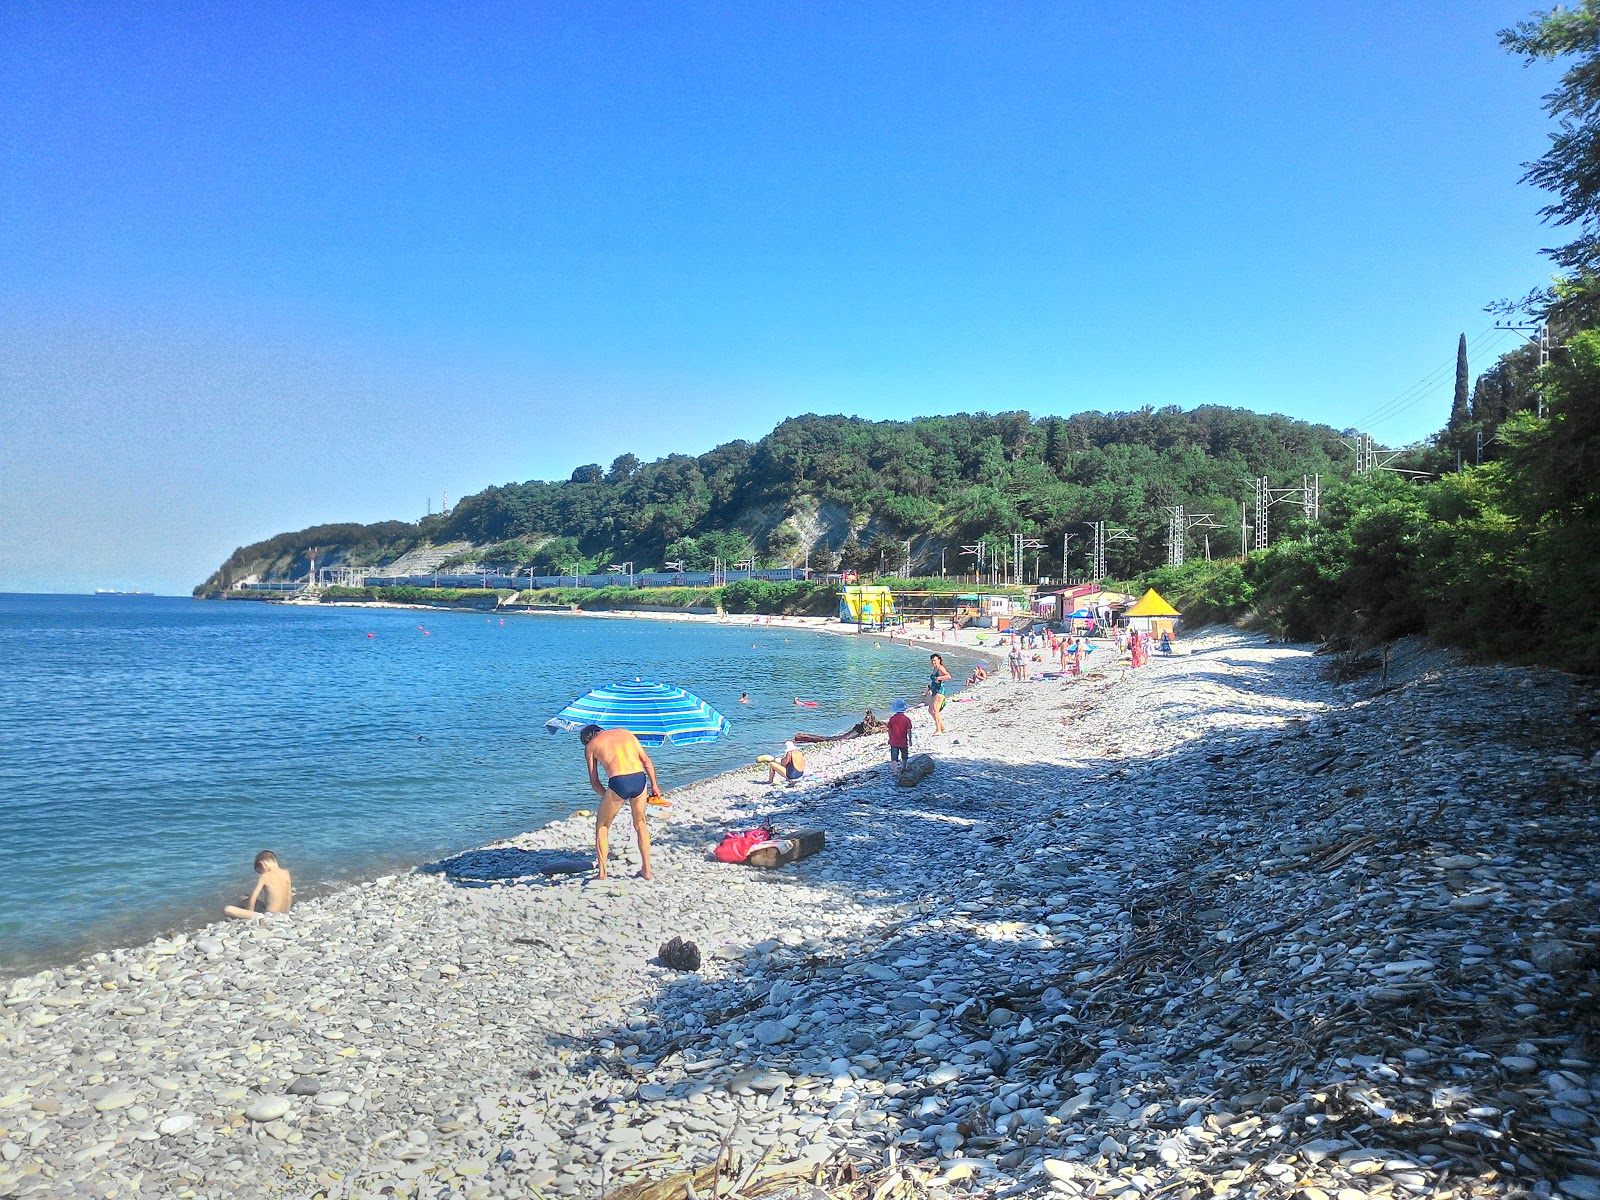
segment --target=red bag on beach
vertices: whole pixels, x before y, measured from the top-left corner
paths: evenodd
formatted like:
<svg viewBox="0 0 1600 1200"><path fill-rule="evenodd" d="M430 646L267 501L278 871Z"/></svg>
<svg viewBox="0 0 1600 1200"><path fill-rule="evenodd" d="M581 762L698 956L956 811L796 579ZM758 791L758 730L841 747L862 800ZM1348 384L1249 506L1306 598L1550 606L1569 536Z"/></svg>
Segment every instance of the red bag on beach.
<svg viewBox="0 0 1600 1200"><path fill-rule="evenodd" d="M758 845L773 840L773 833L770 829L758 828L743 831L726 833L721 842L714 850L714 857L720 861L737 864L744 863L750 851Z"/></svg>

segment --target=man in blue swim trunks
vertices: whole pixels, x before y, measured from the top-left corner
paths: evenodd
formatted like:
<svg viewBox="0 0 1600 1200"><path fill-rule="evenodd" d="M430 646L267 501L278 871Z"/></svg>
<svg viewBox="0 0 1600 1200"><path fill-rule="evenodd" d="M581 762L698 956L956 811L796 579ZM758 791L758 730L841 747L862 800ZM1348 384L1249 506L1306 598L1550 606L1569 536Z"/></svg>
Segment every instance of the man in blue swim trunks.
<svg viewBox="0 0 1600 1200"><path fill-rule="evenodd" d="M630 807L641 856L641 878L652 880L649 835L646 822L646 799L660 797L653 763L635 735L624 729L603 730L594 724L580 730L592 788L600 798L596 819L597 879L607 879L610 825L625 804ZM606 784L602 784L598 773L603 766L607 775Z"/></svg>

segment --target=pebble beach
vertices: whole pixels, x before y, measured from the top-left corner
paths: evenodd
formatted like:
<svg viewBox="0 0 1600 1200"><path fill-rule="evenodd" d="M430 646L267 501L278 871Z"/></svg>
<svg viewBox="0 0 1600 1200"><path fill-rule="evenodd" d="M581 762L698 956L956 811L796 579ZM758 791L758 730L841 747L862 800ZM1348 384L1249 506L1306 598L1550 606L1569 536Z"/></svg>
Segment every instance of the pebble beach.
<svg viewBox="0 0 1600 1200"><path fill-rule="evenodd" d="M544 870L592 853L593 819L580 815L417 872L384 877L255 922L222 924L11 981L0 1009L0 1197L592 1197L722 1163L724 1192L811 1195L850 1163L926 1193L1194 1199L1246 1197L1534 1196L1600 1200L1600 698L1582 681L1547 671L1465 664L1424 646L1402 646L1387 670L1340 682L1311 650L1231 631L1201 631L1139 672L1100 659L1086 678L1019 683L996 676L948 705L944 735L918 710L914 750L933 754L936 771L915 789L894 786L882 737L815 747L800 786L771 789L749 768L681 788L652 820L656 880L641 881L626 820L613 827L613 879ZM771 871L716 862L708 853L725 829L825 829L828 845L812 858ZM698 944L702 969L679 973L654 961L673 935Z"/></svg>

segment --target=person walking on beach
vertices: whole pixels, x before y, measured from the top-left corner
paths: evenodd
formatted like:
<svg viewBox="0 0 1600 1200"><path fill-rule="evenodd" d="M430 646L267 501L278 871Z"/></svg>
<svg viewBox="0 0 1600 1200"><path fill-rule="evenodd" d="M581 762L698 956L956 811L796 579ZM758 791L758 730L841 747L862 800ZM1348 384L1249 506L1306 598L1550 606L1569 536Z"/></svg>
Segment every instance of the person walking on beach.
<svg viewBox="0 0 1600 1200"><path fill-rule="evenodd" d="M906 703L902 700L895 700L894 711L887 724L887 733L891 766L897 778L908 760L912 733L912 723L906 712Z"/></svg>
<svg viewBox="0 0 1600 1200"><path fill-rule="evenodd" d="M587 725L580 732L591 786L600 798L596 819L597 880L606 880L610 825L625 804L629 806L641 856L640 878L652 880L650 841L646 820L646 800L660 797L653 763L635 735L624 729L602 730L598 725ZM607 775L606 784L602 784L598 773L603 766Z"/></svg>
<svg viewBox="0 0 1600 1200"><path fill-rule="evenodd" d="M930 678L927 690L930 711L934 722L934 731L940 733L945 732L942 715L945 699L943 692L944 684L950 681L952 677L943 662L942 655L935 653L930 655Z"/></svg>
<svg viewBox="0 0 1600 1200"><path fill-rule="evenodd" d="M280 865L273 851L263 850L254 859L254 869L260 877L243 907L228 904L224 909L225 916L237 919L250 919L258 917L264 913L288 913L292 903L292 881L290 873ZM258 901L265 901L259 909Z"/></svg>

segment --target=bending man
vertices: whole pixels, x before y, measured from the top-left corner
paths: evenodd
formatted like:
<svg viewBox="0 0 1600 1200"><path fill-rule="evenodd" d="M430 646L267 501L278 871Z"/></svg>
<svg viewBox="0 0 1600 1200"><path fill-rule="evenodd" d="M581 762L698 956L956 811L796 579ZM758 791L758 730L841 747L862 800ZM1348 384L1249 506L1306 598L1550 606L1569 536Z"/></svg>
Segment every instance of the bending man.
<svg viewBox="0 0 1600 1200"><path fill-rule="evenodd" d="M625 804L629 806L641 856L641 878L652 880L649 835L646 822L646 798L660 796L652 761L634 734L624 729L603 730L597 725L588 725L580 731L592 788L600 798L596 819L597 879L607 879L610 824ZM598 775L601 767L605 769L607 780L603 786Z"/></svg>

